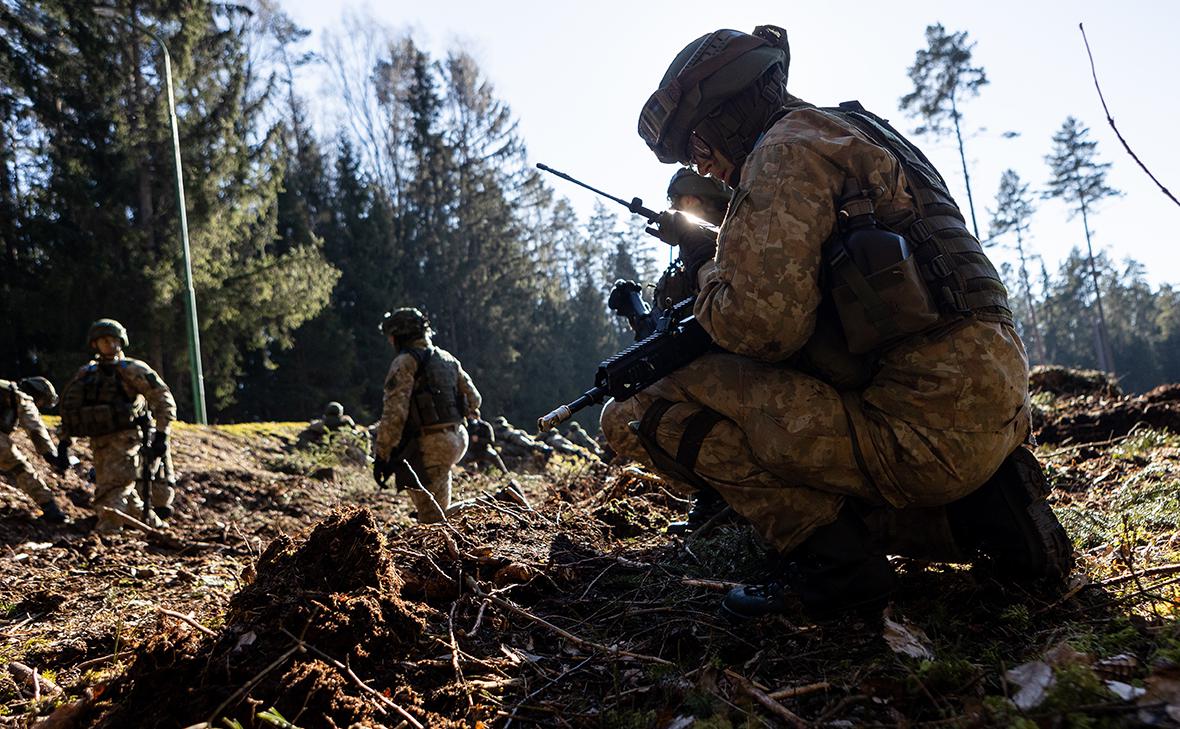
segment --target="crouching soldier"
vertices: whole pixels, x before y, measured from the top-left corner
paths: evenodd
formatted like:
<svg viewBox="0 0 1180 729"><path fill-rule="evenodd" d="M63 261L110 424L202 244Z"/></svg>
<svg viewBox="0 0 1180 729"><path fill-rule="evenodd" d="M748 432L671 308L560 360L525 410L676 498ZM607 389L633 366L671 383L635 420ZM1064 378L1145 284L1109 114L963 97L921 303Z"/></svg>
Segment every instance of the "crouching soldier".
<svg viewBox="0 0 1180 729"><path fill-rule="evenodd" d="M385 381L383 407L375 438L374 478L382 488L390 475L396 475L397 489L409 490L420 524L436 523L468 504L451 502L451 468L462 459L468 445L468 435L463 423L468 418L478 418L481 396L457 359L448 352L432 344L429 323L422 312L414 308L402 308L385 314L380 327L397 352Z"/></svg>
<svg viewBox="0 0 1180 729"><path fill-rule="evenodd" d="M25 430L39 455L56 468L61 468L55 456L55 448L38 410L53 407L57 401L57 395L51 383L43 377L23 379L18 383L0 379L0 475L31 497L41 510L41 520L58 525L67 521L67 517L45 483L33 470L24 455L13 441L13 434L18 424Z"/></svg>
<svg viewBox="0 0 1180 729"><path fill-rule="evenodd" d="M494 446L495 442L495 434L491 424L482 419L470 419L467 424L467 429L469 436L469 445L465 460L478 467L490 464L505 474L509 471Z"/></svg>
<svg viewBox="0 0 1180 729"><path fill-rule="evenodd" d="M100 319L90 326L87 341L97 355L76 374L63 390L61 404L63 447L59 449L59 456L65 454L70 438L89 437L95 472L94 506L99 515L94 530L102 534L119 533L124 523L120 514L143 519L150 527L166 526L154 510L146 510L135 485L142 477L142 458L167 461L169 429L176 418L176 406L170 390L155 371L144 362L124 356L123 349L129 345L126 329L113 319ZM140 428L149 412L155 423L155 430L145 444Z"/></svg>

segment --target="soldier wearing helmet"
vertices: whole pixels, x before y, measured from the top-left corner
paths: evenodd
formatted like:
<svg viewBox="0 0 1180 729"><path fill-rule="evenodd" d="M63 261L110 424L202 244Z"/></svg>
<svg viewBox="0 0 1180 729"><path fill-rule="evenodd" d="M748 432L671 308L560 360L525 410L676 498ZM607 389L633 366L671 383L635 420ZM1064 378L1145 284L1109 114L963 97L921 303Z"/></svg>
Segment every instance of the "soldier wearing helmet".
<svg viewBox="0 0 1180 729"><path fill-rule="evenodd" d="M176 405L169 388L147 363L124 356L123 350L130 345L126 329L114 319L100 319L92 324L87 333L87 343L95 354L92 360L78 371L63 390L61 400L62 438L67 444L70 438L89 437L94 462L95 478L94 506L99 514L94 529L101 534L113 534L122 531L124 514L142 520L154 527L167 526L161 517L170 514L174 491L166 480L152 480L150 487L152 509L146 509L135 485L143 478L143 458L167 462L169 455L169 433L176 416ZM152 420L155 424L149 441L145 446L142 431L150 428Z"/></svg>
<svg viewBox="0 0 1180 729"><path fill-rule="evenodd" d="M468 445L468 435L464 425L466 419L478 419L482 397L454 355L432 344L429 323L422 311L415 308L401 308L384 315L380 328L396 351L384 384L383 410L376 431L374 445L375 457L374 476L379 486L384 486L395 459L405 460L418 483L405 483L398 477L398 489L408 489L420 523L438 523L467 504L451 502L451 468L463 458Z"/></svg>
<svg viewBox="0 0 1180 729"><path fill-rule="evenodd" d="M360 433L354 420L344 413L344 409L341 403L333 401L326 405L321 418L312 420L309 424L298 436L298 447L304 447L310 444L322 442L329 431L344 430Z"/></svg>
<svg viewBox="0 0 1180 729"><path fill-rule="evenodd" d="M720 180L699 175L689 167L681 167L674 174L670 181L667 192L670 210L684 214L715 227L722 224L733 190ZM667 311L673 305L695 295L698 290L696 278L688 271L684 260L678 257L663 273L656 284L653 299L657 312ZM662 228L675 227L675 222L666 215Z"/></svg>
<svg viewBox="0 0 1180 729"><path fill-rule="evenodd" d="M34 377L15 382L0 379L0 475L28 495L41 510L41 520L50 523L65 523L68 519L43 479L33 470L25 456L13 441L13 434L18 424L26 432L38 454L53 467L59 468L55 447L41 418L40 410L51 408L57 403L57 394L52 384L44 377Z"/></svg>
<svg viewBox="0 0 1180 729"><path fill-rule="evenodd" d="M855 102L820 109L786 92L790 50L783 29L764 25L749 33L723 29L696 39L677 56L640 114L639 134L663 163L680 162L736 188L717 238L698 227L669 226L662 239L678 247L686 269L700 285L693 313L718 348L627 401L607 404L601 426L617 451L655 465L670 478L715 490L799 568L797 576L778 575L770 584L735 589L723 601L723 610L738 619L784 610L792 596L817 613L883 602L896 581L885 551L904 553L901 544L882 542L892 533L919 537L918 556L958 559L987 558L1010 577L1060 581L1073 563L1069 541L1044 499L1048 487L1035 458L1022 445L1029 432L1027 361L999 276L970 231L938 172L914 144Z"/></svg>

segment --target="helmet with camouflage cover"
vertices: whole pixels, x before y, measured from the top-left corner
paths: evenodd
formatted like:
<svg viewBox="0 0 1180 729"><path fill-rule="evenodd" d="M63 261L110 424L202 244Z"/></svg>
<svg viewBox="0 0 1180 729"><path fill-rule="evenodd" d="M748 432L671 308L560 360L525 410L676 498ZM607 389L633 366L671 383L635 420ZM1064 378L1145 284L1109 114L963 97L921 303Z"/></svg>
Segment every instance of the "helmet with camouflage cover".
<svg viewBox="0 0 1180 729"><path fill-rule="evenodd" d="M410 307L403 307L390 312L386 312L379 326L383 334L398 337L404 337L424 334L429 326L429 321L423 312L416 308Z"/></svg>
<svg viewBox="0 0 1180 729"><path fill-rule="evenodd" d="M31 397L39 410L46 410L55 406L59 400L55 388L49 380L43 377L33 377L22 379L18 385L20 390Z"/></svg>
<svg viewBox="0 0 1180 729"><path fill-rule="evenodd" d="M344 409L341 403L333 401L327 404L324 411L324 416L331 418L340 418L344 414Z"/></svg>
<svg viewBox="0 0 1180 729"><path fill-rule="evenodd" d="M119 339L123 348L129 347L129 342L126 329L122 324L113 319L103 318L92 323L88 331L87 338L87 342L93 347L96 340L103 336L111 336Z"/></svg>
<svg viewBox="0 0 1180 729"><path fill-rule="evenodd" d="M693 160L689 148L690 136L694 131L711 146L725 154L739 169L772 113L779 108L786 97L786 84L790 53L785 29L763 24L751 34L725 28L702 36L686 46L675 58L662 79L659 88L643 106L638 125L639 133L661 162L689 164Z"/></svg>
<svg viewBox="0 0 1180 729"><path fill-rule="evenodd" d="M690 168L682 167L675 172L670 181L666 194L671 202L679 197L689 195L697 197L709 204L723 208L727 206L732 195L732 189L722 181L709 177L702 176Z"/></svg>

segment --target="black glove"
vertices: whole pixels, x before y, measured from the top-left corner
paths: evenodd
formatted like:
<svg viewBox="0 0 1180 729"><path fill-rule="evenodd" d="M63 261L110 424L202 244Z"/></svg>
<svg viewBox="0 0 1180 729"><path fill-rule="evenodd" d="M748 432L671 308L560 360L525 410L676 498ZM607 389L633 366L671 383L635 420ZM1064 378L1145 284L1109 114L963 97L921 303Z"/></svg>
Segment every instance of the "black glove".
<svg viewBox="0 0 1180 729"><path fill-rule="evenodd" d="M378 487L383 490L388 488L388 479L392 472L392 467L391 462L378 457L374 459L372 475Z"/></svg>
<svg viewBox="0 0 1180 729"><path fill-rule="evenodd" d="M168 448L168 436L166 432L157 430L155 431L149 444L145 450L146 454L153 460L161 459L166 455Z"/></svg>
<svg viewBox="0 0 1180 729"><path fill-rule="evenodd" d="M713 257L716 251L718 229L712 226L696 222L687 216L677 211L664 211L658 218L654 226L648 228L647 231L669 245L680 247L680 258L693 276L705 262Z"/></svg>

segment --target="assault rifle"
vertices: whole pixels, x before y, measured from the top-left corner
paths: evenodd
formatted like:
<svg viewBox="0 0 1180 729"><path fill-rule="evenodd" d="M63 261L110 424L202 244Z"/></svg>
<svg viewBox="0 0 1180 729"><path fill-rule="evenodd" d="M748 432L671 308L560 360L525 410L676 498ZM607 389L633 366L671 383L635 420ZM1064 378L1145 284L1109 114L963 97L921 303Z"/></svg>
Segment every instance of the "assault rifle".
<svg viewBox="0 0 1180 729"><path fill-rule="evenodd" d="M694 299L689 298L675 305L663 316L658 319L654 333L626 348L599 364L595 378L595 386L570 403L562 406L538 419L538 431L546 431L570 419L574 414L587 407L604 402L609 397L622 401L627 399L706 353L713 341L692 315Z"/></svg>
<svg viewBox="0 0 1180 729"><path fill-rule="evenodd" d="M150 518L149 514L153 511L152 498L153 484L160 474L160 470L163 466L163 456L156 456L150 451L155 432L154 423L147 414L135 420L140 431L141 439L140 455L142 464L140 476L140 494L142 502L142 510L141 517L145 522Z"/></svg>

